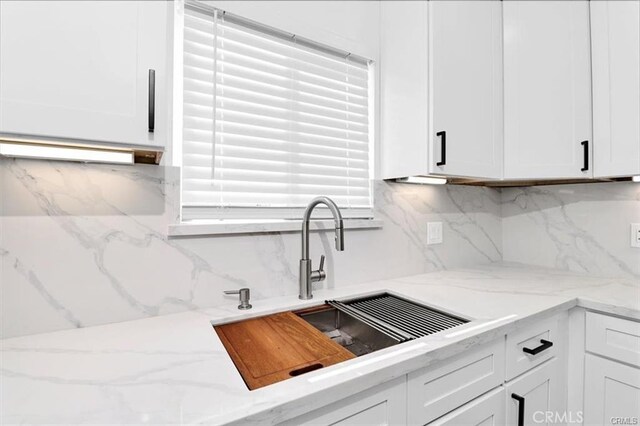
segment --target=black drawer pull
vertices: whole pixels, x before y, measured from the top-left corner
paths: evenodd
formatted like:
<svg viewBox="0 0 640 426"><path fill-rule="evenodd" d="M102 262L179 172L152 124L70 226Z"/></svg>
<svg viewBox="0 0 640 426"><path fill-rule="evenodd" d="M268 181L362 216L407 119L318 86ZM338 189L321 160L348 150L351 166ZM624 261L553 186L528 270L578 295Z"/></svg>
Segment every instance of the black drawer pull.
<svg viewBox="0 0 640 426"><path fill-rule="evenodd" d="M541 339L540 341L541 345L537 347L532 349L524 347L522 348L523 352L527 353L528 354L535 355L553 346L553 342L547 340Z"/></svg>
<svg viewBox="0 0 640 426"><path fill-rule="evenodd" d="M441 137L441 161L437 162L436 165L438 166L442 166L446 164L446 131L441 131L436 133L436 137Z"/></svg>
<svg viewBox="0 0 640 426"><path fill-rule="evenodd" d="M153 133L155 128L155 70L149 68L148 73L148 132Z"/></svg>
<svg viewBox="0 0 640 426"><path fill-rule="evenodd" d="M580 171L588 171L589 169L589 156L588 141L584 141L580 143L583 147L583 166Z"/></svg>
<svg viewBox="0 0 640 426"><path fill-rule="evenodd" d="M518 402L518 421L517 425L520 426L524 426L525 404L525 398L513 392L510 396Z"/></svg>

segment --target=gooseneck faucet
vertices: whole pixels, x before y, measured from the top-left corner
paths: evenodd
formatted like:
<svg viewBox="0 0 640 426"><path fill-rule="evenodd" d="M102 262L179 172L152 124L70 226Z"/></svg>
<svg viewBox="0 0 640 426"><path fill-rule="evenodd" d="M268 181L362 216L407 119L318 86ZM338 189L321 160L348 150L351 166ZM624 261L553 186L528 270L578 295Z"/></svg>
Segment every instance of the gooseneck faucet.
<svg viewBox="0 0 640 426"><path fill-rule="evenodd" d="M325 256L321 255L319 270L312 271L312 262L309 257L309 233L310 217L315 207L320 204L326 205L332 213L335 224L335 246L337 251L344 251L344 229L342 216L336 204L329 198L324 196L320 196L311 201L304 212L302 224L302 256L300 261L299 282L299 298L303 300L313 299L312 288L312 284L323 280L327 277L324 268L324 262Z"/></svg>

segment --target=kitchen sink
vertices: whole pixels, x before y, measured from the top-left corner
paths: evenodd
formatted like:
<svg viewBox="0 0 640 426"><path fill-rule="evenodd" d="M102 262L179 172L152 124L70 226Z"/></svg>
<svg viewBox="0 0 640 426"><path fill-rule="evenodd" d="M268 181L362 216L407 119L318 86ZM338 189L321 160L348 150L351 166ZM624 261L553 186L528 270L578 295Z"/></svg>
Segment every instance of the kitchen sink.
<svg viewBox="0 0 640 426"><path fill-rule="evenodd" d="M355 355L360 356L400 343L399 341L370 326L348 314L328 305L324 305L309 312L296 312L299 316L331 339L345 348Z"/></svg>
<svg viewBox="0 0 640 426"><path fill-rule="evenodd" d="M407 341L422 337L467 323L468 320L386 293L344 301L331 300L317 307L295 312L299 316L314 327L355 355L360 356Z"/></svg>
<svg viewBox="0 0 640 426"><path fill-rule="evenodd" d="M468 320L386 293L346 300L326 300L324 304L296 311L286 311L229 323L214 325L214 329L249 389L253 390L383 349L463 324Z"/></svg>

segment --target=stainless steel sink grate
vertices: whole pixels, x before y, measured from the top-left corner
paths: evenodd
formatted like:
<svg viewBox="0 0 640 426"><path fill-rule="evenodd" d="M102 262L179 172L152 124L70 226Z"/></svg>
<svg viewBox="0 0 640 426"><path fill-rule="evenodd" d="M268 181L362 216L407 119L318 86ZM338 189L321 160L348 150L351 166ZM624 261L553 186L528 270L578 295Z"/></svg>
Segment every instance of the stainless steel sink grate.
<svg viewBox="0 0 640 426"><path fill-rule="evenodd" d="M469 321L426 307L385 293L367 298L354 300L350 302L325 301L330 305L341 311L353 316L400 342L422 337L461 325Z"/></svg>

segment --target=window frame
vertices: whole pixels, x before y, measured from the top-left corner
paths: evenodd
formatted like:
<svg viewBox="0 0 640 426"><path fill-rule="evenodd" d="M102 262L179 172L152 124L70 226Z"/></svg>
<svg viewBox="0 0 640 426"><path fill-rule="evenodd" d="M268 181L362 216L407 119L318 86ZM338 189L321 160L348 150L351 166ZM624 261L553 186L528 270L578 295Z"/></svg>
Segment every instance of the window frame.
<svg viewBox="0 0 640 426"><path fill-rule="evenodd" d="M179 223L190 223L223 222L239 224L258 224L268 229L270 224L300 220L304 211L304 207L258 207L206 206L185 206L182 201L182 192L183 178L182 173L183 91L183 73L184 9L188 7L209 13L215 10L237 19L248 22L264 29L269 35L271 31L283 34L288 33L192 0L188 0L176 8L174 31L174 59L173 63L174 83L173 97L174 101L173 156L174 164L180 166L180 184ZM355 208L341 207L345 221L358 220L357 228L368 227L364 221L371 221L371 227L379 227L382 222L374 220L375 198L374 180L376 164L375 152L377 145L377 135L375 131L377 124L377 79L375 61L358 57L367 62L368 88L368 164L369 206L365 208ZM296 43L305 43L318 50L338 52L347 56L352 54L291 34L289 35L296 38ZM320 208L313 218L331 218L328 210ZM181 234L182 230L176 230L175 235ZM273 228L283 228L279 225Z"/></svg>

